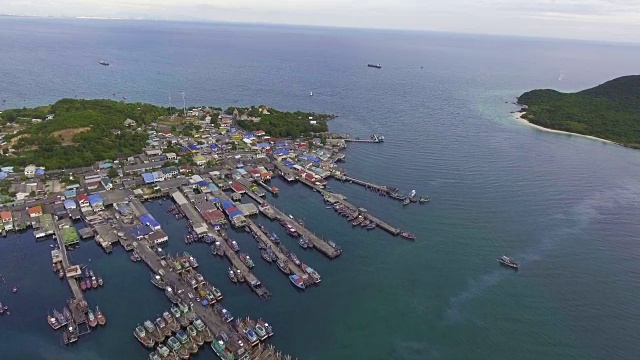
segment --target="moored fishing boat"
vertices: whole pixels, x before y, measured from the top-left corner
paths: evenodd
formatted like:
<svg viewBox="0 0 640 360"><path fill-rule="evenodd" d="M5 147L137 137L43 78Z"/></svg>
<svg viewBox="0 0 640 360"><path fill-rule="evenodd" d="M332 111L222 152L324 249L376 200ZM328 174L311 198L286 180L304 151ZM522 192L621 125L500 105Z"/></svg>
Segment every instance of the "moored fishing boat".
<svg viewBox="0 0 640 360"><path fill-rule="evenodd" d="M213 342L212 341L211 347L218 357L222 360L235 360L235 357L233 353L226 347L225 342L221 339L216 338Z"/></svg>
<svg viewBox="0 0 640 360"><path fill-rule="evenodd" d="M211 289L211 291L214 296L217 301L218 299L218 301L223 299L223 296L221 291L215 287L212 286Z"/></svg>
<svg viewBox="0 0 640 360"><path fill-rule="evenodd" d="M284 261L280 259L278 259L276 263L277 263L278 268L284 273L288 275L289 273L290 275L291 271L287 263Z"/></svg>
<svg viewBox="0 0 640 360"><path fill-rule="evenodd" d="M85 286L87 290L91 289L92 287L91 279L90 278L86 278L85 281Z"/></svg>
<svg viewBox="0 0 640 360"><path fill-rule="evenodd" d="M199 264L195 258L187 252L185 251L183 254L183 255L189 262L191 267L194 268L198 267Z"/></svg>
<svg viewBox="0 0 640 360"><path fill-rule="evenodd" d="M204 340L202 336L196 329L192 324L187 327L187 331L193 343L194 342L197 346L201 346L204 344ZM197 352L197 347L196 350Z"/></svg>
<svg viewBox="0 0 640 360"><path fill-rule="evenodd" d="M307 249L309 246L308 242L304 237L300 237L298 241L298 243L303 249Z"/></svg>
<svg viewBox="0 0 640 360"><path fill-rule="evenodd" d="M55 330L56 330L62 326L55 317L49 314L47 314L47 321L50 326ZM4 309L1 309L0 313L4 312ZM0 307L2 307L2 305L0 302Z"/></svg>
<svg viewBox="0 0 640 360"><path fill-rule="evenodd" d="M293 237L298 237L299 235L298 231L292 226L290 224L286 224L285 229L288 235L289 235Z"/></svg>
<svg viewBox="0 0 640 360"><path fill-rule="evenodd" d="M263 325L252 320L248 317L247 316L246 323L247 325L254 329L256 335L257 335L258 339L262 341L266 339L268 336L266 330Z"/></svg>
<svg viewBox="0 0 640 360"><path fill-rule="evenodd" d="M143 324L146 330L149 335L154 341L158 343L162 341L164 338L164 336L154 324L149 320L145 320Z"/></svg>
<svg viewBox="0 0 640 360"><path fill-rule="evenodd" d="M173 336L168 339L167 344L172 351L176 354L177 354L180 359L188 359L189 355L188 351L176 337Z"/></svg>
<svg viewBox="0 0 640 360"><path fill-rule="evenodd" d="M97 277L97 281L99 286L103 286L104 285L104 281L103 281L102 277Z"/></svg>
<svg viewBox="0 0 640 360"><path fill-rule="evenodd" d="M159 358L164 359L168 358L172 351L163 344L159 344L156 350L156 353L161 357Z"/></svg>
<svg viewBox="0 0 640 360"><path fill-rule="evenodd" d="M301 263L295 254L291 252L288 256L291 261L296 265L299 266Z"/></svg>
<svg viewBox="0 0 640 360"><path fill-rule="evenodd" d="M267 250L262 249L264 250L261 250L261 257L266 261L270 263L272 261L271 257L267 251Z"/></svg>
<svg viewBox="0 0 640 360"><path fill-rule="evenodd" d="M106 318L97 305L96 310L96 318L99 325L101 325L101 326L106 324Z"/></svg>
<svg viewBox="0 0 640 360"><path fill-rule="evenodd" d="M65 318L64 314L63 314L55 309L53 311L53 315L57 321L60 325L63 325L67 323L67 321ZM0 311L4 311L4 308L0 302Z"/></svg>
<svg viewBox="0 0 640 360"><path fill-rule="evenodd" d="M254 267L254 264L250 257L246 254L244 253L240 253L239 256L240 260L250 269Z"/></svg>
<svg viewBox="0 0 640 360"><path fill-rule="evenodd" d="M133 333L134 335L142 345L148 348L152 348L154 346L154 342L147 334L145 330L142 326L138 325L134 331Z"/></svg>
<svg viewBox="0 0 640 360"><path fill-rule="evenodd" d="M166 283L163 277L162 276L157 274L151 273L151 281L153 285L161 289L166 289Z"/></svg>
<svg viewBox="0 0 640 360"><path fill-rule="evenodd" d="M230 268L228 270L228 276L229 278L232 282L237 283L238 281L238 279L237 279L234 271Z"/></svg>
<svg viewBox="0 0 640 360"><path fill-rule="evenodd" d="M87 314L88 320L88 325L91 327L95 327L97 324L97 320L92 310L90 309L89 309Z"/></svg>
<svg viewBox="0 0 640 360"><path fill-rule="evenodd" d="M278 236L277 236L275 232L273 232L270 237L271 241L275 243L276 244L280 244L280 240Z"/></svg>
<svg viewBox="0 0 640 360"><path fill-rule="evenodd" d="M72 315L68 308L66 307L67 306L63 307L63 313L62 313L65 320L65 323L71 322L72 320Z"/></svg>
<svg viewBox="0 0 640 360"><path fill-rule="evenodd" d="M401 231L399 235L404 238L407 239L411 240L415 240L416 238L416 236L415 235L411 233L406 231Z"/></svg>
<svg viewBox="0 0 640 360"><path fill-rule="evenodd" d="M171 335L171 329L166 322L163 317L159 317L155 320L155 324L158 329L162 334L165 338Z"/></svg>
<svg viewBox="0 0 640 360"><path fill-rule="evenodd" d="M149 353L148 358L150 360L161 360L160 356L154 351L153 351Z"/></svg>
<svg viewBox="0 0 640 360"><path fill-rule="evenodd" d="M258 322L259 326L260 324L266 331L268 337L269 335L269 337L273 335L273 331L272 327L261 319L259 319Z"/></svg>
<svg viewBox="0 0 640 360"><path fill-rule="evenodd" d="M180 329L180 325L177 319L180 317L180 313L179 309L175 308L175 306L172 306L171 311L171 313L170 313L166 311L163 313L163 317L167 323L168 327L174 332L178 331Z"/></svg>
<svg viewBox="0 0 640 360"><path fill-rule="evenodd" d="M224 256L224 251L222 245L219 241L216 240L212 246L212 253L219 256Z"/></svg>
<svg viewBox="0 0 640 360"><path fill-rule="evenodd" d="M304 290L306 287L302 278L295 274L293 274L289 276L289 278L293 285L300 289Z"/></svg>
<svg viewBox="0 0 640 360"><path fill-rule="evenodd" d="M87 287L86 289L86 285L85 281L82 281L81 279L80 284L80 288L82 291L86 291Z"/></svg>
<svg viewBox="0 0 640 360"><path fill-rule="evenodd" d="M238 282L244 282L245 280L244 274L238 269L234 267L233 268L235 272L236 280L237 278Z"/></svg>
<svg viewBox="0 0 640 360"><path fill-rule="evenodd" d="M254 330L249 326L245 323L238 319L236 322L236 328L241 331L241 333L247 340L251 346L254 346L258 344L259 340L259 339Z"/></svg>
<svg viewBox="0 0 640 360"><path fill-rule="evenodd" d="M92 288L94 288L94 289L98 287L98 283L96 278L95 277L94 275L91 279Z"/></svg>
<svg viewBox="0 0 640 360"><path fill-rule="evenodd" d="M180 300L179 296L177 295L173 289L169 286L168 285L165 289L165 293L171 302L175 304Z"/></svg>
<svg viewBox="0 0 640 360"><path fill-rule="evenodd" d="M238 252L239 251L239 247L236 241L230 238L227 241L229 246L234 252Z"/></svg>
<svg viewBox="0 0 640 360"><path fill-rule="evenodd" d="M419 201L419 203L423 204L429 202L430 200L431 199L427 196L420 196Z"/></svg>
<svg viewBox="0 0 640 360"><path fill-rule="evenodd" d="M308 274L315 283L317 283L321 282L321 278L319 274L319 273L312 268L302 263L301 266L303 270L304 271Z"/></svg>
<svg viewBox="0 0 640 360"><path fill-rule="evenodd" d="M194 321L194 326L199 333L201 335L204 342L212 342L214 338L213 334L211 331L204 323L200 318L196 318Z"/></svg>

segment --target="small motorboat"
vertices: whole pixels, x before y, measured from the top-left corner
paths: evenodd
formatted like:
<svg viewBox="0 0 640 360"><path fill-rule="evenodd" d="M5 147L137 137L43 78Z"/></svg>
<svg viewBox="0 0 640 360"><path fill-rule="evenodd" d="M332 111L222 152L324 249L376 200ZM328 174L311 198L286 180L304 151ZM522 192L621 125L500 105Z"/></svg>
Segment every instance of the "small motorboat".
<svg viewBox="0 0 640 360"><path fill-rule="evenodd" d="M519 269L519 264L509 257L505 256L502 256L502 257L498 259L499 263L502 265L512 268L512 269L517 270Z"/></svg>
<svg viewBox="0 0 640 360"><path fill-rule="evenodd" d="M12 289L12 291L14 294L17 293L18 289L17 285L16 287L15 285Z"/></svg>

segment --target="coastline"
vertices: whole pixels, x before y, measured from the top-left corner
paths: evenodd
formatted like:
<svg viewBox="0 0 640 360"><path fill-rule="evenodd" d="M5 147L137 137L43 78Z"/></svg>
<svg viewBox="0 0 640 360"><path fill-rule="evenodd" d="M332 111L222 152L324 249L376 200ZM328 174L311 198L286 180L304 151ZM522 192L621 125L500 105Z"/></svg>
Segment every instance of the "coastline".
<svg viewBox="0 0 640 360"><path fill-rule="evenodd" d="M564 131L552 129L544 127L534 124L523 118L523 116L526 112L521 111L517 111L512 113L513 116L518 122L529 126L542 131L554 133L565 134L570 135L587 138L605 143L617 145L621 145L621 144L608 140L588 135L581 134Z"/></svg>

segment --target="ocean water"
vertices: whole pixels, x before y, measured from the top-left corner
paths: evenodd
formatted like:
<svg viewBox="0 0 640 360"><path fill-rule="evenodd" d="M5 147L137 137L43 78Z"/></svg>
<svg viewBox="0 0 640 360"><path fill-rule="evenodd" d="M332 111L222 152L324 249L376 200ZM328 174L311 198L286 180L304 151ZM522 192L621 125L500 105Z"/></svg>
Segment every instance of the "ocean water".
<svg viewBox="0 0 640 360"><path fill-rule="evenodd" d="M251 238L242 232L233 235L256 262L255 273L274 294L271 300L261 301L244 286L233 286L226 277L227 262L212 256L205 245L182 243L185 225L165 215L169 202L146 204L170 236L169 252L189 251L199 259L203 274L225 293L223 304L238 316L263 317L275 327L274 346L301 359L636 359L640 349L640 248L636 239L640 229L640 152L579 137L542 132L513 121L514 97L531 88L582 89L637 71L638 46L526 38L492 37L436 33L241 25L119 21L0 18L0 98L6 108L46 104L63 97L123 99L167 105L182 105L182 90L188 105L243 106L257 104L338 114L330 129L363 137L375 132L386 136L385 144L349 144L345 168L354 176L430 195L431 204L406 206L353 185L330 182L331 188L390 223L418 234L415 244L380 232L354 229L323 204L320 197L300 184L290 185L274 179L282 194L272 201L286 212L305 219L311 229L343 246L343 256L331 262L315 252L298 249L277 224L258 218L323 276L322 285L299 294L278 270L262 261ZM106 256L90 240L72 253L73 260L87 264L106 279L104 288L87 293L88 301L104 310L109 323L70 347L60 346L60 337L46 325L45 312L61 305L71 293L50 269L49 241L37 244L29 232L0 239L0 271L7 284L0 284L0 301L10 306L11 315L0 316L0 359L83 359L144 358L147 353L130 334L136 325L170 307L163 294L151 285L147 268L131 262L121 248ZM495 259L505 253L522 262L518 274L498 266ZM381 70L366 68L368 62L382 63ZM109 68L96 64L101 58L111 61ZM197 358L214 358L206 349ZM10 294L13 283L20 287L18 294Z"/></svg>

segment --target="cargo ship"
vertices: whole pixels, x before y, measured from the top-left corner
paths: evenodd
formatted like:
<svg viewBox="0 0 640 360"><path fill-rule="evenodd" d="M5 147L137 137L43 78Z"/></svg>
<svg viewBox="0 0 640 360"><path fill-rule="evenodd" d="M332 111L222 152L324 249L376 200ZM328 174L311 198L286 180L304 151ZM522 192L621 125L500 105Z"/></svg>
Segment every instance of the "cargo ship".
<svg viewBox="0 0 640 360"><path fill-rule="evenodd" d="M371 63L367 64L368 67L380 69L382 68L382 65L380 64L372 64Z"/></svg>

